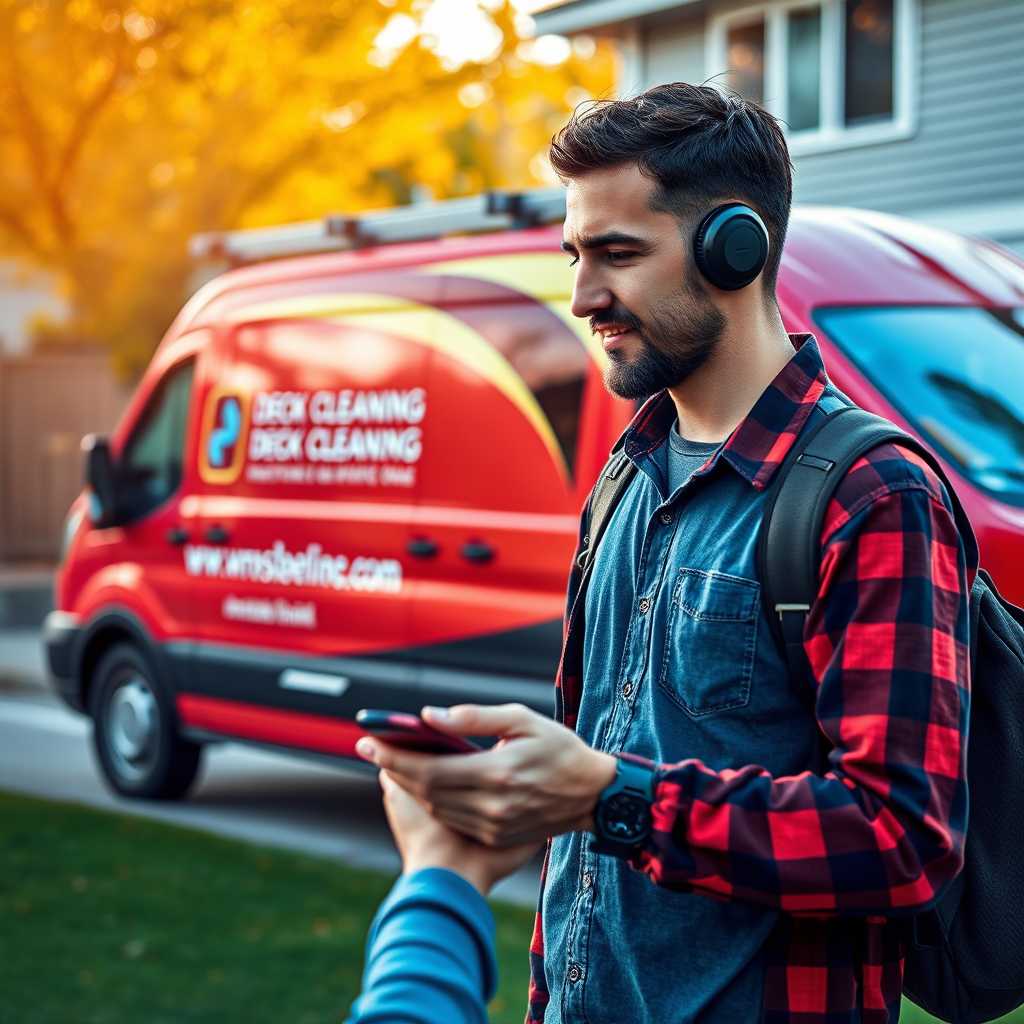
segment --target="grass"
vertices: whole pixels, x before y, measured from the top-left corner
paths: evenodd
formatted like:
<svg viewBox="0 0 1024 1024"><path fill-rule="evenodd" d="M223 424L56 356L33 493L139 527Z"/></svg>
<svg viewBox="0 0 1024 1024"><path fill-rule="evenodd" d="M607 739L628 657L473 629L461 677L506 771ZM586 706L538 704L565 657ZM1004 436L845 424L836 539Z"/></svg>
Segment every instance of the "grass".
<svg viewBox="0 0 1024 1024"><path fill-rule="evenodd" d="M0 793L0 926L3 936L0 964L0 1024L135 1024L194 1024L229 1021L307 1024L343 1020L359 988L367 926L392 881L376 873L348 869L331 862L214 837L204 833L62 803L48 802ZM490 1008L492 1024L522 1024L528 975L527 949L534 914L528 910L495 902L501 987ZM900 1024L932 1024L936 1019L905 1001ZM1006 1024L1024 1024L1024 1010L1001 1019Z"/></svg>
<svg viewBox="0 0 1024 1024"><path fill-rule="evenodd" d="M343 1020L359 988L367 926L392 880L373 872L352 870L327 861L241 843L136 818L0 793L0 948L0 1021L4 1024L157 1024L237 1021L300 1024ZM493 1021L521 1024L525 1006L532 911L495 903L502 985L491 1007Z"/></svg>

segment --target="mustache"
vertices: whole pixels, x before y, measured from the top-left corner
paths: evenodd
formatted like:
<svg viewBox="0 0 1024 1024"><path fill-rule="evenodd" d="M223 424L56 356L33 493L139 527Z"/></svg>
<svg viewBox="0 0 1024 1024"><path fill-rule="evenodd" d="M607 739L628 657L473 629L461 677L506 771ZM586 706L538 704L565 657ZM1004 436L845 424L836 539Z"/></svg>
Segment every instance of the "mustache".
<svg viewBox="0 0 1024 1024"><path fill-rule="evenodd" d="M596 332L599 327L609 324L620 324L639 333L642 329L642 322L627 310L616 306L593 315L589 321L592 333Z"/></svg>

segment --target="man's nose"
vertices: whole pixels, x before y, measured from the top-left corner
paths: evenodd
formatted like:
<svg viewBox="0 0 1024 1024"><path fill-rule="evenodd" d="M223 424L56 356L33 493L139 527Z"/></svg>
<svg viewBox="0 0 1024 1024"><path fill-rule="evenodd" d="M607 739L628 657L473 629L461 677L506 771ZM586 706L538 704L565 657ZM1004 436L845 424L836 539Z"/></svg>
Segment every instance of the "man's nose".
<svg viewBox="0 0 1024 1024"><path fill-rule="evenodd" d="M608 308L612 304L613 298L609 289L603 285L597 277L581 268L577 272L574 283L571 307L573 315L580 318L586 318L601 310Z"/></svg>

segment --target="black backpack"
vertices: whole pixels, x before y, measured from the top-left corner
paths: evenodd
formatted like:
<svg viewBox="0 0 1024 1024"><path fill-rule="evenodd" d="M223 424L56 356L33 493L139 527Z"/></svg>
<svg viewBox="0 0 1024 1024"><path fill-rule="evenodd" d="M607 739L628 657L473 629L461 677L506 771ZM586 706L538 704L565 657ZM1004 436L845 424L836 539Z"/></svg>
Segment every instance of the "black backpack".
<svg viewBox="0 0 1024 1024"><path fill-rule="evenodd" d="M970 637L972 680L967 760L970 801L964 868L931 909L910 919L903 987L905 995L928 1012L953 1024L982 1024L1024 1005L1024 642L1024 612L1001 597L987 572L979 571L970 594ZM845 405L800 436L777 473L767 503L757 547L758 572L768 616L794 677L806 679L809 698L814 694L801 639L806 615L817 589L820 558L819 542L827 506L839 481L859 458L882 443L896 442L924 457L948 490L964 544L975 545L972 529L949 481L933 455L921 443L886 420L855 407ZM592 491L580 567L589 570L597 544L614 508L636 470L621 448L621 438Z"/></svg>

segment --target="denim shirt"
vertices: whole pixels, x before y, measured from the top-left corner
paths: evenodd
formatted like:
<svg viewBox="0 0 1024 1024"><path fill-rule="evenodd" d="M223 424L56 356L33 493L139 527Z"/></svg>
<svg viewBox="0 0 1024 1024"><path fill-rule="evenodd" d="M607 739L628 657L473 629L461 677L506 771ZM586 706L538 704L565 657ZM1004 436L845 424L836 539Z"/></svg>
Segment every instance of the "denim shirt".
<svg viewBox="0 0 1024 1024"><path fill-rule="evenodd" d="M599 545L586 597L582 695L575 731L596 750L637 753L658 763L698 758L717 771L758 763L776 777L806 771L815 755L816 727L807 697L791 679L762 607L754 550L768 492L757 489L718 453L673 493L667 493L667 442L644 451L627 439L626 450L638 468ZM568 833L553 840L543 900L544 970L550 996L544 1021L632 1024L734 1024L758 1021L761 1013L764 947L779 917L775 909L661 888L617 858L590 852L588 833ZM845 400L829 385L805 427Z"/></svg>

